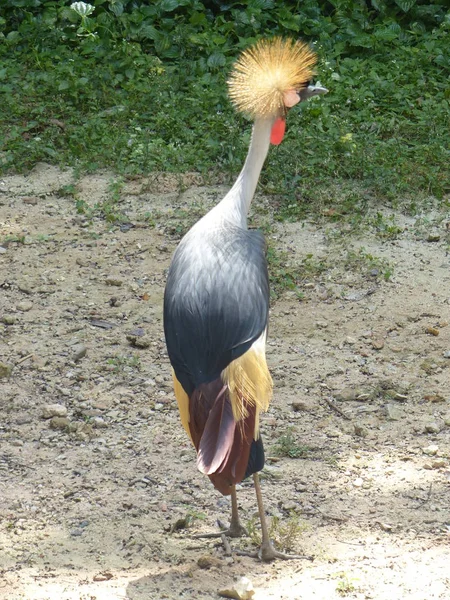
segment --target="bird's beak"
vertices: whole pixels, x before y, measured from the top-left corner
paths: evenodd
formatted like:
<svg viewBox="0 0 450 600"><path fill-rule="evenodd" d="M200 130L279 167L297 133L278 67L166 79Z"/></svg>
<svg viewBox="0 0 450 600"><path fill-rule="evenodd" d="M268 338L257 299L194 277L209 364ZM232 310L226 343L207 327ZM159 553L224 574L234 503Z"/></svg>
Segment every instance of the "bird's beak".
<svg viewBox="0 0 450 600"><path fill-rule="evenodd" d="M304 88L298 92L299 98L300 96L300 101L304 101L314 96L327 93L328 89L322 86L318 85L313 85L311 84Z"/></svg>

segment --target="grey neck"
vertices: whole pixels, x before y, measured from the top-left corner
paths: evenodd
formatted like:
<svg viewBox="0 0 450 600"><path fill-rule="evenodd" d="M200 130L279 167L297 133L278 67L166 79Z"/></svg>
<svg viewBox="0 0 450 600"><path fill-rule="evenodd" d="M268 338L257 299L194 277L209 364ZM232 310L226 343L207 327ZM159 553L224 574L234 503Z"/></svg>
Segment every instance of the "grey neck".
<svg viewBox="0 0 450 600"><path fill-rule="evenodd" d="M235 183L229 192L217 206L209 213L216 218L220 217L221 219L230 221L239 226L247 229L247 216L255 191L264 162L267 155L270 143L270 133L274 122L274 118L257 119L254 124L250 146L245 163Z"/></svg>

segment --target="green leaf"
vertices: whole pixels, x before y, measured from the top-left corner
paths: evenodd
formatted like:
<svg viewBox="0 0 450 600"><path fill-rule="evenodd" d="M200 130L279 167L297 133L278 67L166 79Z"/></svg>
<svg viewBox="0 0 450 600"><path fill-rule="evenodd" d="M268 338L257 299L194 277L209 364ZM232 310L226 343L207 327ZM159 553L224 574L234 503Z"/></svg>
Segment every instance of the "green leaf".
<svg viewBox="0 0 450 600"><path fill-rule="evenodd" d="M70 5L70 8L75 12L81 17L86 17L93 13L95 9L95 7L90 4L88 4L84 2L75 2Z"/></svg>
<svg viewBox="0 0 450 600"><path fill-rule="evenodd" d="M213 68L215 68L223 66L226 64L226 59L224 54L219 52L217 52L212 54L208 57L207 62L208 67Z"/></svg>
<svg viewBox="0 0 450 600"><path fill-rule="evenodd" d="M179 1L177 0L162 0L159 5L162 11L169 12L170 12L176 9L179 5Z"/></svg>
<svg viewBox="0 0 450 600"><path fill-rule="evenodd" d="M416 3L416 0L395 0L395 2L403 12L407 13Z"/></svg>
<svg viewBox="0 0 450 600"><path fill-rule="evenodd" d="M122 15L124 11L124 7L122 3L123 2L112 2L114 3L110 3L110 9L113 14L118 17Z"/></svg>

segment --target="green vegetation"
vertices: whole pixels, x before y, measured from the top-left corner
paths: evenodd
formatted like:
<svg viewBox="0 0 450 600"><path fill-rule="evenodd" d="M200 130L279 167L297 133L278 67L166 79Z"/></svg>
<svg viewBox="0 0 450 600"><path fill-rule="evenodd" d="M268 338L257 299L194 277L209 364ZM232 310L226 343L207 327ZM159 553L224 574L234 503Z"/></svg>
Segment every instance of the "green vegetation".
<svg viewBox="0 0 450 600"><path fill-rule="evenodd" d="M274 543L276 548L282 551L298 551L297 545L299 544L302 536L307 528L305 522L300 519L296 514L290 516L287 520L281 520L276 516L271 517L269 525L269 537ZM258 526L260 520L255 517L249 520L246 525L247 532L253 545L258 547L261 546L261 537Z"/></svg>
<svg viewBox="0 0 450 600"><path fill-rule="evenodd" d="M445 0L305 0L288 4L280 0L213 1L187 0L94 0L89 4L49 0L4 0L0 20L0 128L5 134L0 141L0 171L27 170L38 161L75 165L82 171L110 167L123 177L157 170L236 174L241 165L249 142L250 124L233 110L226 96L226 75L238 52L263 35L280 34L300 37L314 44L319 54L318 79L331 90L327 96L312 100L290 114L286 142L273 149L261 182L266 192L276 194L281 218L300 218L323 200L320 192L331 185L347 187L349 181L360 181L368 198L392 202L400 195L411 197L411 208L428 194L441 198L450 188L450 89L448 84L450 15ZM335 221L344 213L356 221L365 201L359 194L357 203L350 198L347 209L332 195L323 206L325 215ZM106 205L104 217L114 223L121 218L113 201L111 211ZM396 237L396 224L379 223L385 237Z"/></svg>
<svg viewBox="0 0 450 600"><path fill-rule="evenodd" d="M273 451L275 455L283 457L296 458L302 458L306 456L310 449L307 445L299 444L296 438L293 428L288 428L284 434L279 437L273 448Z"/></svg>

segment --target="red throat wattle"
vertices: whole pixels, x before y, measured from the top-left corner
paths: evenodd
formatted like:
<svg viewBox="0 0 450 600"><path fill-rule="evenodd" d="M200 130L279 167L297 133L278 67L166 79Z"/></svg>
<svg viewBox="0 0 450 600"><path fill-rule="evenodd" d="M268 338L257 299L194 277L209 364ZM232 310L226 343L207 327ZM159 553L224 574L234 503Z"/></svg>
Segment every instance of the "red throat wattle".
<svg viewBox="0 0 450 600"><path fill-rule="evenodd" d="M282 141L284 137L286 125L285 119L281 117L278 117L272 127L270 141L274 145L279 145Z"/></svg>

